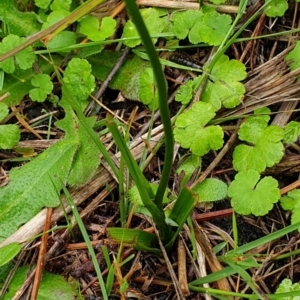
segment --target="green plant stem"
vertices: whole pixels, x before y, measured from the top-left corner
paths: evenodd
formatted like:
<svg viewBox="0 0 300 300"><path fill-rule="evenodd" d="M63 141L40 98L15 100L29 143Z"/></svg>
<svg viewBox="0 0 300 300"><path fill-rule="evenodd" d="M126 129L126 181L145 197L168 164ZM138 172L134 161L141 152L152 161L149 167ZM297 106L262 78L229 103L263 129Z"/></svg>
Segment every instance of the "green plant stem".
<svg viewBox="0 0 300 300"><path fill-rule="evenodd" d="M157 85L159 98L159 106L161 117L162 123L164 128L165 138L165 156L164 165L161 177L159 186L155 197L154 202L161 211L163 208L163 199L164 193L168 184L170 173L171 173L173 156L173 149L174 141L171 121L170 120L170 115L168 107L167 98L167 89L165 79L156 51L149 34L144 22L140 14L137 6L135 1L129 0L125 0L126 6L128 11L131 16L134 23L139 33L149 56L152 66Z"/></svg>

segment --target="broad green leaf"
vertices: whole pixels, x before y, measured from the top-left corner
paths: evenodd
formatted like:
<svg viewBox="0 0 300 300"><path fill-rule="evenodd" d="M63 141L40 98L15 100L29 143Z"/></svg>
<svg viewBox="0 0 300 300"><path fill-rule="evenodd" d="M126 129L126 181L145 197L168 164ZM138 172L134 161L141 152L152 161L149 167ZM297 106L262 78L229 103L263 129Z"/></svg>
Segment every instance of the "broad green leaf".
<svg viewBox="0 0 300 300"><path fill-rule="evenodd" d="M265 14L269 17L282 17L285 13L288 8L288 4L286 0L272 0L269 4L264 10Z"/></svg>
<svg viewBox="0 0 300 300"><path fill-rule="evenodd" d="M56 300L58 299L63 300L67 300L76 299L78 295L78 290L73 288L68 282L66 282L63 276L52 274L44 270L42 279L40 284L38 293L37 300ZM4 295L3 300L11 300L19 289L25 280L29 270L29 266L23 266L18 269L13 278L8 288L8 292Z"/></svg>
<svg viewBox="0 0 300 300"><path fill-rule="evenodd" d="M200 203L201 202L208 202L222 200L226 198L227 194L227 184L222 181L215 178L204 179L201 183L199 183L193 188L193 192L194 192L198 195Z"/></svg>
<svg viewBox="0 0 300 300"><path fill-rule="evenodd" d="M138 250L153 252L158 254L162 252L160 250L159 248L157 239L156 235L145 231L133 229L119 228L107 228L107 230L111 238L124 245L124 246L128 246L133 247Z"/></svg>
<svg viewBox="0 0 300 300"><path fill-rule="evenodd" d="M50 94L53 88L53 84L49 75L45 74L37 74L31 79L31 83L35 88L29 91L29 95L32 100L35 101L41 102L45 101L48 94Z"/></svg>
<svg viewBox="0 0 300 300"><path fill-rule="evenodd" d="M280 284L276 290L275 294L285 293L290 292L297 291L299 294L299 296L284 297L280 299L283 300L300 300L300 284L298 283L294 283L289 279L285 278Z"/></svg>
<svg viewBox="0 0 300 300"><path fill-rule="evenodd" d="M268 126L265 116L255 116L248 119L242 124L238 132L239 139L250 143L250 145L238 145L233 152L233 165L235 170L240 171L251 169L261 172L277 163L282 159L284 152L284 148L281 141L284 135L284 131L281 127L274 125Z"/></svg>
<svg viewBox="0 0 300 300"><path fill-rule="evenodd" d="M0 1L0 19L6 26L9 33L24 37L26 37L37 32L41 29L41 25L36 14L33 12L21 12L17 10L15 5L16 1L14 0L6 0L4 1Z"/></svg>
<svg viewBox="0 0 300 300"><path fill-rule="evenodd" d="M133 100L140 101L140 77L142 72L146 69L150 67L150 63L147 61L145 61L136 56L133 57L133 58L126 60L114 77L108 86L112 89L121 91L122 95L128 99ZM115 64L121 53L104 50L99 54L88 58L88 60L92 66L92 72L95 77L103 82Z"/></svg>
<svg viewBox="0 0 300 300"><path fill-rule="evenodd" d="M240 104L243 98L246 91L244 85L239 81L244 80L247 74L245 66L240 62L236 60L229 60L228 56L222 55L216 63L213 68L203 94L200 99L211 104L215 107L215 110L219 110L222 105L227 108L233 108Z"/></svg>
<svg viewBox="0 0 300 300"><path fill-rule="evenodd" d="M199 30L199 34L201 41L208 44L213 46L217 46L221 44L230 29L231 23L232 21L230 16L226 14L220 14L215 11L213 11L209 13L205 13L203 19L203 25Z"/></svg>
<svg viewBox="0 0 300 300"><path fill-rule="evenodd" d="M244 215L254 214L256 216L261 216L265 215L273 208L273 204L277 202L280 198L280 191L278 187L278 182L272 177L267 176L261 179L259 173L254 170L248 170L240 172L236 175L234 180L230 185L228 189L228 195L231 199L231 204L234 210L238 213Z"/></svg>
<svg viewBox="0 0 300 300"><path fill-rule="evenodd" d="M59 205L59 198L58 194L63 184L66 184L67 179L78 143L68 139L65 139L51 146L41 154L30 162L19 168L12 169L10 173L8 185L0 189L0 230L1 234L0 241L6 238L16 231L20 225L24 224L39 212L44 207L54 207Z"/></svg>
<svg viewBox="0 0 300 300"><path fill-rule="evenodd" d="M295 121L291 121L285 126L284 131L284 136L283 141L286 143L291 143L295 142L300 134L300 123Z"/></svg>
<svg viewBox="0 0 300 300"><path fill-rule="evenodd" d="M51 49L67 47L75 44L76 42L77 34L71 31L62 31L57 34L47 43L47 47L49 50ZM69 50L66 51L69 52Z"/></svg>
<svg viewBox="0 0 300 300"><path fill-rule="evenodd" d="M90 93L94 90L95 86L95 79L91 72L92 71L91 66L87 60L78 58L74 58L69 62L64 74L63 80L71 94L70 97L77 101L86 101Z"/></svg>
<svg viewBox="0 0 300 300"><path fill-rule="evenodd" d="M61 9L61 10L54 11L50 13L47 17L47 21L43 23L42 28L43 29L45 29L67 17L70 13L68 10Z"/></svg>
<svg viewBox="0 0 300 300"><path fill-rule="evenodd" d="M75 155L71 170L69 175L68 182L69 185L78 187L84 184L90 180L94 174L100 162L100 155L98 147L96 145L85 129L79 121L76 115L67 102L64 97L60 102L60 106L64 107L65 114L65 118L62 120L56 122L56 126L60 128L65 131L66 138L75 141L77 141L80 145ZM86 120L88 124L92 128L95 123L96 119L95 117L91 117Z"/></svg>
<svg viewBox="0 0 300 300"><path fill-rule="evenodd" d="M153 73L153 69L151 68L147 68L141 72L139 80L139 98L141 102L147 105L152 110L157 110L159 106L158 101L158 92Z"/></svg>
<svg viewBox="0 0 300 300"><path fill-rule="evenodd" d="M291 70L295 70L300 67L300 42L298 41L297 41L295 46L293 50L285 57L285 59L288 63L291 69Z"/></svg>
<svg viewBox="0 0 300 300"><path fill-rule="evenodd" d="M193 106L185 111L176 119L174 133L174 137L177 142L184 148L189 148L195 155L202 156L209 152L211 150L217 150L221 148L223 144L223 132L220 126L205 126L215 115L213 107L208 103L200 102L196 102Z"/></svg>
<svg viewBox="0 0 300 300"><path fill-rule="evenodd" d="M0 125L0 148L3 149L11 149L19 142L20 138L20 130L18 126L14 124L9 124L5 125Z"/></svg>
<svg viewBox="0 0 300 300"><path fill-rule="evenodd" d="M116 21L111 17L105 17L99 22L98 18L91 16L85 16L80 22L80 32L87 36L89 40L96 41L103 41L109 37L112 36L115 30L116 25Z"/></svg>
<svg viewBox="0 0 300 300"><path fill-rule="evenodd" d="M9 58L2 62L0 62L0 68L1 68L7 73L14 73L17 65L20 69L25 70L31 68L35 59L35 55L32 50L32 47L30 46L21 51L14 56ZM0 44L0 55L5 53L13 49L19 45L25 42L26 39L12 34L11 34L3 38L1 43Z"/></svg>
<svg viewBox="0 0 300 300"><path fill-rule="evenodd" d="M141 9L140 12L142 16L150 35L155 34L161 33L163 31L164 27L164 23L162 19L160 18L158 9L153 8L148 8L144 9ZM124 27L123 36L124 40L124 44L129 47L134 47L142 43L140 39L130 40L126 40L126 38L136 37L139 36L138 32L135 26L131 20L129 20ZM153 43L156 43L157 39L158 38L154 39L153 38Z"/></svg>
<svg viewBox="0 0 300 300"><path fill-rule="evenodd" d="M18 70L12 75L6 74L3 88L0 92L0 96L6 94L4 93L9 93L9 96L3 101L7 106L15 105L19 105L24 96L28 94L33 87L31 84L31 80L36 74L31 70ZM39 60L37 63L39 67L43 74L49 74L54 71L53 66L49 63L44 60ZM52 58L55 64L59 65L62 58L55 55L52 56Z"/></svg>
<svg viewBox="0 0 300 300"><path fill-rule="evenodd" d="M177 172L178 176L181 176L181 173L182 171L184 176L180 183L181 188L182 187L186 184L193 174L196 168L200 168L202 163L201 157L194 155L192 155L182 162L180 162L180 164L176 171L176 174Z"/></svg>
<svg viewBox="0 0 300 300"><path fill-rule="evenodd" d="M1 102L0 103L0 121L1 121L8 115L9 111L8 107L5 103Z"/></svg>
<svg viewBox="0 0 300 300"><path fill-rule="evenodd" d="M12 243L0 248L0 266L2 266L9 262L10 261L21 251L22 247L22 245L16 242Z"/></svg>

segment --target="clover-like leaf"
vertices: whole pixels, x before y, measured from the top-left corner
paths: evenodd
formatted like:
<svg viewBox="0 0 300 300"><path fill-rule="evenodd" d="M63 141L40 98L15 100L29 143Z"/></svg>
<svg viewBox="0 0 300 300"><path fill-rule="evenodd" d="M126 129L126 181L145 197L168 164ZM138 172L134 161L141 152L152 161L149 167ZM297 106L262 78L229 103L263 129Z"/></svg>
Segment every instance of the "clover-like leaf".
<svg viewBox="0 0 300 300"><path fill-rule="evenodd" d="M223 144L223 132L220 126L205 126L215 115L214 108L210 104L202 102L196 102L192 107L188 109L180 115L178 117L175 123L174 136L176 141L184 148L188 148L195 154L199 156L203 156L211 150L217 150L221 148Z"/></svg>
<svg viewBox="0 0 300 300"><path fill-rule="evenodd" d="M92 71L91 66L87 60L78 58L73 58L69 63L64 73L63 79L72 97L78 101L85 101L90 93L94 90L95 86L95 79L91 72Z"/></svg>
<svg viewBox="0 0 300 300"><path fill-rule="evenodd" d="M16 66L23 70L31 68L33 63L35 59L35 55L32 50L32 47L30 46L21 51L14 56L11 57L7 59L2 62L0 62L0 68L1 68L7 73L14 73ZM26 41L26 39L12 34L10 34L4 38L0 44L0 55L5 53L13 49L21 44Z"/></svg>
<svg viewBox="0 0 300 300"><path fill-rule="evenodd" d="M251 169L261 172L277 163L282 159L284 152L284 148L281 141L283 137L284 133L283 129L276 125L268 126L267 122L260 116L258 117L251 117L242 124L239 130L239 139L250 143L250 145L238 145L235 149L233 155L233 165L235 170L240 171Z"/></svg>
<svg viewBox="0 0 300 300"><path fill-rule="evenodd" d="M278 187L278 182L272 177L265 177L261 179L259 173L253 169L245 171L239 172L235 177L234 182L233 180L228 189L228 195L231 199L231 204L234 210L238 213L244 215L254 214L256 216L261 216L265 215L273 208L273 204L277 202L280 198L280 191Z"/></svg>
<svg viewBox="0 0 300 300"><path fill-rule="evenodd" d="M153 8L147 8L145 9L141 9L140 12L150 35L153 34L157 34L162 32L164 28L164 22L160 17L159 11L157 9ZM139 36L138 32L134 24L131 20L128 20L124 28L123 37L124 38L130 38ZM142 43L140 39L136 39L134 40L124 40L124 44L129 47L134 47ZM156 37L154 40L153 38L153 43L156 43L157 39Z"/></svg>
<svg viewBox="0 0 300 300"><path fill-rule="evenodd" d="M186 104L189 103L192 98L193 94L193 82L192 80L188 80L186 83L180 86L175 96L175 100L182 103L182 104Z"/></svg>
<svg viewBox="0 0 300 300"><path fill-rule="evenodd" d="M98 18L91 16L85 16L80 22L80 32L86 35L90 40L95 41L103 41L107 38L113 35L114 32L116 27L116 21L111 17L105 17L101 20L101 24L98 19Z"/></svg>
<svg viewBox="0 0 300 300"><path fill-rule="evenodd" d="M270 17L282 17L285 13L288 8L288 4L286 0L272 0L269 4L265 9L264 11L267 16Z"/></svg>
<svg viewBox="0 0 300 300"><path fill-rule="evenodd" d="M29 91L29 95L32 100L34 101L43 102L46 98L48 94L50 94L53 88L53 84L49 75L45 74L37 74L36 76L32 78L31 83L31 84L37 88L35 88Z"/></svg>
<svg viewBox="0 0 300 300"><path fill-rule="evenodd" d="M293 50L285 57L285 59L288 63L292 71L300 67L300 42L298 41L297 41L295 46Z"/></svg>
<svg viewBox="0 0 300 300"><path fill-rule="evenodd" d="M243 98L246 91L244 85L240 81L244 79L247 75L245 65L240 62L236 60L229 60L228 56L222 55L216 63L212 69L210 78L200 99L213 105L217 111L220 109L222 105L227 108L233 108L240 104Z"/></svg>

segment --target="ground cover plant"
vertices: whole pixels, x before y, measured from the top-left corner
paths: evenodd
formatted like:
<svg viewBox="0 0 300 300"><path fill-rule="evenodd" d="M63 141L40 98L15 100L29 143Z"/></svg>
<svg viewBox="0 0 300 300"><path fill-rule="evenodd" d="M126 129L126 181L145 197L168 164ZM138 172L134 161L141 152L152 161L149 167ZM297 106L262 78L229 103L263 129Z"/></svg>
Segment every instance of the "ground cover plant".
<svg viewBox="0 0 300 300"><path fill-rule="evenodd" d="M299 195L297 175L299 167L298 144L299 54L300 44L296 38L297 1L276 0L232 2L217 0L206 3L169 1L156 7L149 1L111 1L97 0L81 1L39 0L21 3L11 0L0 3L1 34L0 51L0 121L1 177L0 200L0 294L3 299L18 299L26 294L33 299L53 298L76 299L126 299L131 297L145 299L297 299L299 292Z"/></svg>

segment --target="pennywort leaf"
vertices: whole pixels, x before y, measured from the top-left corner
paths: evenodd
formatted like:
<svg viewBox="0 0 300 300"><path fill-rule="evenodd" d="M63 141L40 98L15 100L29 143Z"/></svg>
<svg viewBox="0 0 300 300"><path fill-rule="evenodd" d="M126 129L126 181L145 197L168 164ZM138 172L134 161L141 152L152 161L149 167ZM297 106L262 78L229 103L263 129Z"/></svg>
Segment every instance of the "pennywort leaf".
<svg viewBox="0 0 300 300"><path fill-rule="evenodd" d="M2 102L0 102L0 121L1 121L8 115L9 111L8 106Z"/></svg>
<svg viewBox="0 0 300 300"><path fill-rule="evenodd" d="M20 138L20 130L18 126L14 124L7 124L5 125L1 125L0 128L0 148L3 149L11 149L19 142Z"/></svg>
<svg viewBox="0 0 300 300"><path fill-rule="evenodd" d="M86 35L90 40L95 41L102 41L111 36L112 36L115 30L116 26L116 21L111 17L104 17L100 22L97 17L89 16L85 16L80 22L80 32Z"/></svg>
<svg viewBox="0 0 300 300"><path fill-rule="evenodd" d="M298 222L300 222L300 191L299 189L295 189L287 194L286 196L281 197L280 202L281 205L284 210L289 210L292 212L291 223L291 224L295 224ZM299 230L300 232L300 227Z"/></svg>
<svg viewBox="0 0 300 300"><path fill-rule="evenodd" d="M23 70L31 68L33 63L35 59L35 55L32 50L32 47L30 46L18 53L14 56L9 58L2 62L0 62L0 68L2 68L4 72L9 73L14 73L14 72L17 66L18 67ZM11 34L4 38L0 44L0 54L3 54L23 43L27 39Z"/></svg>
<svg viewBox="0 0 300 300"><path fill-rule="evenodd" d="M190 179L196 168L200 168L202 163L202 158L196 155L191 155L182 162L180 164L176 171L180 178L183 174L183 177L180 183L181 187L183 187L188 181Z"/></svg>
<svg viewBox="0 0 300 300"><path fill-rule="evenodd" d="M285 13L288 8L288 4L286 0L272 0L269 4L265 9L264 11L267 16L270 17L282 17Z"/></svg>
<svg viewBox="0 0 300 300"><path fill-rule="evenodd" d="M278 182L272 177L267 176L261 179L258 171L252 170L248 170L246 171L242 171L237 174L228 189L228 195L231 199L231 204L234 210L238 213L244 215L254 214L256 216L261 216L265 215L273 208L273 204L277 202L280 198L280 191L278 187Z"/></svg>
<svg viewBox="0 0 300 300"><path fill-rule="evenodd" d="M233 108L240 104L243 98L246 91L244 85L240 81L246 78L246 74L247 76L245 65L240 62L236 60L229 60L228 56L222 55L216 63L213 68L203 94L202 95L201 100L209 103L213 105L217 111L220 109L222 105L227 108Z"/></svg>
<svg viewBox="0 0 300 300"><path fill-rule="evenodd" d="M215 115L214 108L208 103L200 102L196 102L193 106L185 111L180 115L178 117L175 123L174 136L176 141L184 148L189 148L195 155L202 156L209 152L211 150L217 150L221 148L223 144L223 132L220 126L205 126Z"/></svg>
<svg viewBox="0 0 300 300"><path fill-rule="evenodd" d="M85 101L90 93L94 90L95 86L95 79L91 72L92 71L91 66L87 60L78 58L73 58L69 63L64 73L63 79L68 89L71 94L70 97L79 101Z"/></svg>
<svg viewBox="0 0 300 300"><path fill-rule="evenodd" d="M281 127L274 125L268 126L265 116L255 116L247 119L241 126L238 132L239 139L248 142L248 144L238 145L233 152L233 165L235 170L240 171L249 169L253 169L261 172L277 163L282 159L284 152L284 148L281 141L284 135L284 131Z"/></svg>
<svg viewBox="0 0 300 300"><path fill-rule="evenodd" d="M283 141L286 143L291 143L295 142L300 134L300 123L295 121L292 121L288 123L284 129L284 136Z"/></svg>
<svg viewBox="0 0 300 300"><path fill-rule="evenodd" d="M161 33L163 31L164 27L164 22L160 17L159 10L158 10L154 8L148 8L144 9L141 9L140 12L142 16L150 35L153 34ZM123 37L124 38L136 37L139 36L138 32L134 24L130 19L126 24L124 28ZM125 39L124 44L129 47L134 47L142 43L140 39L136 39L134 40L126 40ZM157 40L157 38L152 40L154 44L155 44Z"/></svg>
<svg viewBox="0 0 300 300"><path fill-rule="evenodd" d="M293 50L285 57L285 59L288 63L291 68L291 70L294 70L300 67L300 42L298 41L297 41L295 46Z"/></svg>
<svg viewBox="0 0 300 300"><path fill-rule="evenodd" d="M275 294L286 293L295 291L296 292L298 291L299 295L300 293L300 284L298 283L294 283L289 279L285 278L287 279L282 280L282 281L279 286L276 290ZM293 296L291 297L283 297L282 300L300 300L300 296Z"/></svg>
<svg viewBox="0 0 300 300"><path fill-rule="evenodd" d="M48 94L50 94L53 88L53 84L49 75L45 74L38 74L32 78L31 83L31 84L37 88L35 88L29 91L29 95L32 100L34 101L43 102L46 98Z"/></svg>

